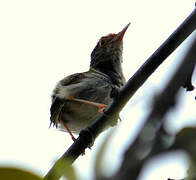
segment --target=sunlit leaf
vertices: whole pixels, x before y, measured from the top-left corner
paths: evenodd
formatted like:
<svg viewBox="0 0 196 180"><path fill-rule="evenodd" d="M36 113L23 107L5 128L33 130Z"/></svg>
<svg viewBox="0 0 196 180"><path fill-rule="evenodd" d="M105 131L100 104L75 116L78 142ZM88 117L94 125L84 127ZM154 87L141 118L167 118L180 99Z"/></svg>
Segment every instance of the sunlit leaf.
<svg viewBox="0 0 196 180"><path fill-rule="evenodd" d="M0 167L0 179L3 180L42 180L42 178L37 175L34 174L34 173L26 171L26 170L10 167Z"/></svg>

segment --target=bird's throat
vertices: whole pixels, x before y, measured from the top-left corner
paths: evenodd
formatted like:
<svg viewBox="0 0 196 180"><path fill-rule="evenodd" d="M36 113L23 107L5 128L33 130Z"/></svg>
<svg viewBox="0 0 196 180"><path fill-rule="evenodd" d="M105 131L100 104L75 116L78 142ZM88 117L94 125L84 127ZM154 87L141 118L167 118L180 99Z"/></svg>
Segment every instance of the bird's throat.
<svg viewBox="0 0 196 180"><path fill-rule="evenodd" d="M105 74L110 77L111 81L116 85L120 87L123 85L124 85L125 81L124 74L123 76L121 64L118 60L118 62L107 61L105 61L100 63L95 67L93 68Z"/></svg>

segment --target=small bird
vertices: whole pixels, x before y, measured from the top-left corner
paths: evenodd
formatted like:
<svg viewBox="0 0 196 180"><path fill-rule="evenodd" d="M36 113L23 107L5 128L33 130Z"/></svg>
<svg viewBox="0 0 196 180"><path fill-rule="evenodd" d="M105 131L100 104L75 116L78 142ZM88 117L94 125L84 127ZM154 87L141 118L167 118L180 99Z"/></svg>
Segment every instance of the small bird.
<svg viewBox="0 0 196 180"><path fill-rule="evenodd" d="M119 89L126 83L125 79L123 74L121 65L122 63L123 38L126 31L130 24L129 22L123 29L123 30L116 34L110 34L106 36L101 37L91 54L91 58L90 67L89 71L84 72L80 73L76 73L66 77L58 82L58 83L53 91L52 98L52 104L50 110L51 114L50 121L50 125L56 126L56 128L60 129L69 133L74 141L76 140L72 133L78 133L89 125L94 121L100 117L104 110L107 106L112 100L111 92L115 88ZM118 118L117 117L116 123L110 126L117 124Z"/></svg>

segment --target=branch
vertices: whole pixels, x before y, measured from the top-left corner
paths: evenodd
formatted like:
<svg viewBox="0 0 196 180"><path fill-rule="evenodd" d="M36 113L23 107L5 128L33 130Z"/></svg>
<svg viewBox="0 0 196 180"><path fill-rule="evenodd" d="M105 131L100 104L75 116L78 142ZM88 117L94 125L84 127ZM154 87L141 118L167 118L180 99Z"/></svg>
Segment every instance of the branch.
<svg viewBox="0 0 196 180"><path fill-rule="evenodd" d="M123 88L119 91L118 95L109 106L101 117L91 125L80 133L78 138L62 156L57 162L64 159L71 159L70 163L73 163L84 151L88 147L92 144L97 136L102 132L106 125L111 124L112 120L117 117L119 113L128 101L143 84L148 78L159 66L186 38L195 30L196 26L196 11L194 10L180 26L176 30L149 58L140 68L129 80ZM46 175L44 179L60 179L61 175L54 177L55 171L55 165L51 169Z"/></svg>
<svg viewBox="0 0 196 180"><path fill-rule="evenodd" d="M186 81L189 75L189 71L195 67L196 61L196 30L193 34L193 39L190 47L187 52L187 53L178 69L172 78L168 83L159 96L157 96L154 103L153 108L151 112L147 118L137 137L131 145L130 145L125 153L123 162L121 166L115 176L110 179L116 180L114 179L122 180L128 177L131 179L137 179L142 168L145 162L154 155L164 151L168 149L170 144L165 142L164 140L170 140L170 136L165 132L163 126L162 127L164 118L167 113L176 103L176 98L179 91L181 87Z"/></svg>

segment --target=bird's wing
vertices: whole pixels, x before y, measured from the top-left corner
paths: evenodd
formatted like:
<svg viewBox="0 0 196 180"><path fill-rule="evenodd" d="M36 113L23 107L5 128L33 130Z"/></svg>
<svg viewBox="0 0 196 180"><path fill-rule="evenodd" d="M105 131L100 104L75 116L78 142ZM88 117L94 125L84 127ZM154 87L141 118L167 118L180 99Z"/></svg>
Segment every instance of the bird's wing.
<svg viewBox="0 0 196 180"><path fill-rule="evenodd" d="M77 73L66 77L59 82L53 92L52 97L52 104L50 110L51 117L50 118L50 127L53 123L54 126L58 126L57 125L60 120L61 112L63 108L65 103L65 99L62 99L58 96L59 90L63 86L69 86L69 85L78 83L84 78L86 73Z"/></svg>
<svg viewBox="0 0 196 180"><path fill-rule="evenodd" d="M79 82L84 78L85 78L85 76L87 72L83 72L85 73L76 73L66 77L60 81L61 86L66 86L71 84L75 84Z"/></svg>
<svg viewBox="0 0 196 180"><path fill-rule="evenodd" d="M73 74L69 76L66 77L60 81L59 82L56 87L53 91L52 98L52 104L58 96L59 92L63 86L70 86L68 85L79 83L85 76L86 72L84 73L79 73Z"/></svg>

